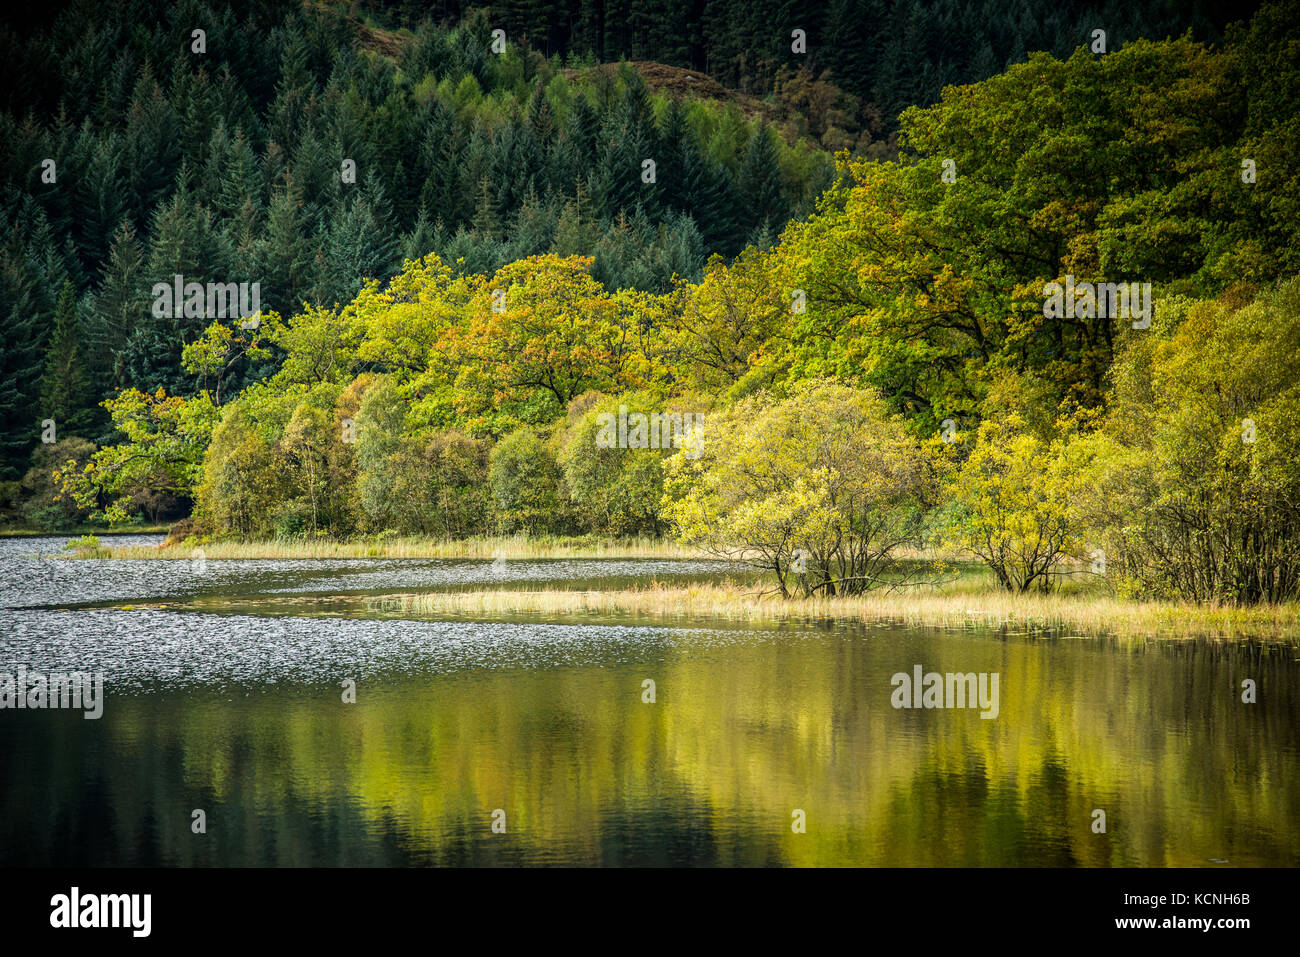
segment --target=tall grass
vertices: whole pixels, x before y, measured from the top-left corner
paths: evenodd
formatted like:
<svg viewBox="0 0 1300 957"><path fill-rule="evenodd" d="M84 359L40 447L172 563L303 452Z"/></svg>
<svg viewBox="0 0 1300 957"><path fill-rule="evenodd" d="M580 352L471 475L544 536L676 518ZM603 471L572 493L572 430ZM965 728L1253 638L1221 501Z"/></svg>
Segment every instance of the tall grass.
<svg viewBox="0 0 1300 957"><path fill-rule="evenodd" d="M325 538L312 540L224 541L205 543L200 546L205 559L337 559L360 558L427 559L459 559L624 558L707 558L702 552L666 540L649 538L601 539L582 537L534 537L518 535L451 540L416 538L385 538L347 541ZM111 549L111 557L125 559L189 559L195 556L195 547L175 543L159 547L119 547Z"/></svg>
<svg viewBox="0 0 1300 957"><path fill-rule="evenodd" d="M997 589L988 570L976 563L920 552L908 557L913 561L940 559L944 564L939 583L857 596L782 599L758 585L654 583L622 590L549 589L529 591L499 589L395 595L370 599L375 608L413 614L462 616L632 614L654 617L711 618L752 621L813 620L892 622L913 625L971 628L1060 635L1170 638L1277 639L1300 641L1300 603L1251 606L1205 605L1168 601L1134 601L1113 597L1090 576L1066 577L1054 593L1013 594ZM610 539L517 535L451 541L410 537L352 541L316 540L207 543L201 546L206 559L345 559L349 558L440 559L644 558L649 559L702 558L707 554L666 540L645 538ZM191 559L195 548L175 543L162 547L121 547L80 551L80 557Z"/></svg>
<svg viewBox="0 0 1300 957"><path fill-rule="evenodd" d="M632 613L657 617L709 617L745 621L788 620L890 621L911 625L988 629L1058 635L1172 638L1238 638L1300 639L1300 604L1246 607L1226 606L1198 606L1184 603L1124 601L1107 596L1082 594L1013 594L986 588L977 592L968 586L956 592L872 593L864 596L784 600L732 585L652 585L640 588L602 591L574 590L449 592L391 596L371 600L376 609L435 615L476 616L531 614L552 615Z"/></svg>

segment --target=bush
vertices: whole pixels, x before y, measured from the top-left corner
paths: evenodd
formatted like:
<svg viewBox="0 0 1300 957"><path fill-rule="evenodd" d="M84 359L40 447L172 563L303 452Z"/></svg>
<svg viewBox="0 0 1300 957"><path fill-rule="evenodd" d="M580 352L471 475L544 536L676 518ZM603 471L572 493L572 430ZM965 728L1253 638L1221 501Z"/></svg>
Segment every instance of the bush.
<svg viewBox="0 0 1300 957"><path fill-rule="evenodd" d="M275 456L273 447L243 413L241 404L236 402L226 408L223 417L213 432L211 444L204 461L203 480L197 491L201 530L222 534L233 533L243 538L270 536L283 528L276 525L276 517L287 494L287 483L283 468Z"/></svg>
<svg viewBox="0 0 1300 957"><path fill-rule="evenodd" d="M33 453L31 466L22 478L20 485L19 513L24 523L41 530L52 531L71 528L89 519L92 512L91 508L81 506L73 496L62 492L62 483L55 478L55 471L61 469L82 470L96 450L93 442L77 437L68 437L55 444L38 446Z"/></svg>
<svg viewBox="0 0 1300 957"><path fill-rule="evenodd" d="M993 572L999 586L1010 591L1048 590L1053 583L1053 575L1072 549L1077 522L1073 512L1073 486L1077 478L1065 451L1067 439L1046 440L1028 427L1023 417L1014 412L980 423L975 446L968 458L956 469L946 487L949 502L944 529L949 540L977 555Z"/></svg>
<svg viewBox="0 0 1300 957"><path fill-rule="evenodd" d="M500 530L508 533L522 530L530 534L566 532L571 524L567 497L561 488L562 473L554 455L535 431L527 427L519 429L503 438L492 451L490 459L489 481Z"/></svg>
<svg viewBox="0 0 1300 957"><path fill-rule="evenodd" d="M358 417L356 450L358 498L366 527L371 530L391 529L402 533L457 538L488 532L492 508L488 482L490 443L453 430L411 434L406 431L404 404L393 379L382 379L365 394Z"/></svg>
<svg viewBox="0 0 1300 957"><path fill-rule="evenodd" d="M62 548L67 551L74 551L77 558L105 558L110 556L110 549L102 547L97 535L87 535L82 537L70 539Z"/></svg>
<svg viewBox="0 0 1300 957"><path fill-rule="evenodd" d="M602 423L616 421L621 406L630 414L664 412L664 407L647 396L631 395L590 401L586 395L575 399L570 408L571 423L565 433L560 459L566 486L583 523L590 532L619 536L660 535L664 531L662 461L673 451L666 436L661 436L661 448L621 448L599 441Z"/></svg>

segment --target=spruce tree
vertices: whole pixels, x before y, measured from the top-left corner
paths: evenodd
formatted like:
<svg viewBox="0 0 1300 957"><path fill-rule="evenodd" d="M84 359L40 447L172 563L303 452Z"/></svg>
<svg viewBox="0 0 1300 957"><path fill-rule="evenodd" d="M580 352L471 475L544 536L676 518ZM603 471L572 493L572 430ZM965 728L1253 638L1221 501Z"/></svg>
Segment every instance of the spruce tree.
<svg viewBox="0 0 1300 957"><path fill-rule="evenodd" d="M41 371L40 333L43 316L40 309L39 279L33 264L20 244L11 239L0 252L0 482L19 479L25 470L28 453L38 440L41 426L37 402Z"/></svg>
<svg viewBox="0 0 1300 957"><path fill-rule="evenodd" d="M767 228L778 230L786 221L789 211L773 136L769 127L762 125L754 136L747 150L740 172L738 186L745 215L745 225L752 230Z"/></svg>
<svg viewBox="0 0 1300 957"><path fill-rule="evenodd" d="M405 260L419 260L434 250L437 244L436 231L425 210L422 206L418 212L415 222L411 229L402 236L400 245L401 255Z"/></svg>
<svg viewBox="0 0 1300 957"><path fill-rule="evenodd" d="M738 214L739 201L731 178L725 169L704 154L691 136L687 141L682 152L683 173L682 178L686 209L695 217L710 250L730 255L739 249L744 235Z"/></svg>
<svg viewBox="0 0 1300 957"><path fill-rule="evenodd" d="M88 341L90 348L105 360L97 366L93 383L96 394L101 395L128 385L119 359L136 326L149 312L149 302L142 285L143 253L136 239L134 228L129 219L123 219L114 235L108 258L101 272L102 278L100 288L94 299L94 311L99 320L98 331L102 338Z"/></svg>
<svg viewBox="0 0 1300 957"><path fill-rule="evenodd" d="M54 419L60 436L78 435L86 438L94 418L91 385L81 350L81 332L74 288L70 281L65 281L60 292L54 315L54 325L46 352L40 395L39 411L42 417Z"/></svg>
<svg viewBox="0 0 1300 957"><path fill-rule="evenodd" d="M261 297L262 307L288 316L302 301L315 260L314 249L309 234L310 220L291 172L287 170L273 197L268 214L266 235L260 245L258 260L263 283Z"/></svg>

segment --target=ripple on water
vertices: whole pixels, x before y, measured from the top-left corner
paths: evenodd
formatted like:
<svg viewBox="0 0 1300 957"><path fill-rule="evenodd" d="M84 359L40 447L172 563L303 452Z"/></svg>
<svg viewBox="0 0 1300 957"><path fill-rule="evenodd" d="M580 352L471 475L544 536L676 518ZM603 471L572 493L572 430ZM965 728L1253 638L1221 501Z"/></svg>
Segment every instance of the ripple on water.
<svg viewBox="0 0 1300 957"><path fill-rule="evenodd" d="M434 674L481 668L544 668L641 657L684 641L700 652L721 645L762 639L748 633L714 629L681 629L633 625L459 622L211 615L146 609L135 611L106 609L0 611L0 671L11 671L20 664L39 672L102 671L115 692L230 684L335 683L344 678Z"/></svg>
<svg viewBox="0 0 1300 957"><path fill-rule="evenodd" d="M237 597L241 595L400 592L482 585L492 587L524 582L539 586L549 583L605 587L654 580L720 580L743 569L733 563L713 560L617 559L510 560L499 566L487 560L410 559L206 559L201 566L186 560L74 560L58 556L67 538L0 539L0 608L36 608L114 602L122 603L204 596ZM112 539L114 545L157 545L161 536L132 536Z"/></svg>

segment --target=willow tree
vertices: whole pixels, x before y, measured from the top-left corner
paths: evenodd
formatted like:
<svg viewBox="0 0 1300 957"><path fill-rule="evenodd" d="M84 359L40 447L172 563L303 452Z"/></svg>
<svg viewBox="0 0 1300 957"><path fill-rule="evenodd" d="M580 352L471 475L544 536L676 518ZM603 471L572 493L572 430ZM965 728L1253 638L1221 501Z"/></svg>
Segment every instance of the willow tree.
<svg viewBox="0 0 1300 957"><path fill-rule="evenodd" d="M775 574L780 594L855 594L877 586L895 586L905 579L895 555L900 547L919 538L927 509L934 504L937 485L931 457L877 393L826 379L803 382L784 398L762 391L707 417L691 443L666 461L666 510L685 542L750 562Z"/></svg>

